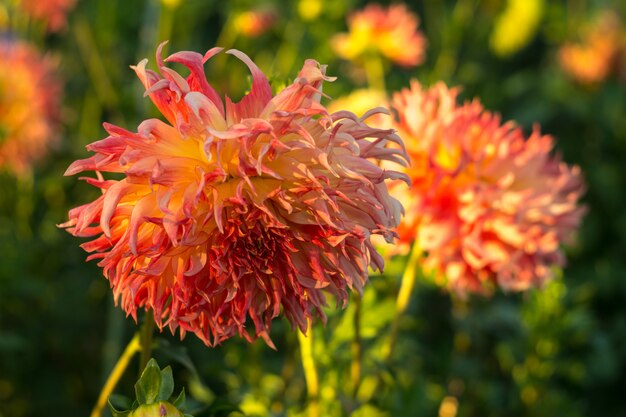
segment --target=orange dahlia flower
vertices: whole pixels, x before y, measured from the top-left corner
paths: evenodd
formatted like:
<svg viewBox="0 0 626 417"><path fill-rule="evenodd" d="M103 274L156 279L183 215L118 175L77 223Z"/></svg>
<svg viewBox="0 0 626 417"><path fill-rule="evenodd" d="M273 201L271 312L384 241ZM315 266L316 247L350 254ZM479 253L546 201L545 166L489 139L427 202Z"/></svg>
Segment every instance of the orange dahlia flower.
<svg viewBox="0 0 626 417"><path fill-rule="evenodd" d="M594 84L602 81L607 78L617 65L620 56L626 49L626 40L619 17L613 12L606 11L598 16L591 26L590 25L582 35L582 43L568 43L562 46L559 52L559 61L563 70L573 78L583 84Z"/></svg>
<svg viewBox="0 0 626 417"><path fill-rule="evenodd" d="M243 12L236 17L234 21L235 29L245 37L254 38L259 36L270 30L277 20L277 13L272 9L260 9L256 10L251 10Z"/></svg>
<svg viewBox="0 0 626 417"><path fill-rule="evenodd" d="M65 227L76 236L95 237L82 247L91 254L87 259L97 259L125 311L136 318L137 308L153 309L156 324L180 330L181 337L191 331L210 346L237 334L249 340L259 336L272 346L268 333L272 319L282 313L305 332L309 318L315 313L324 319L325 292L335 295L339 304L346 305L349 289L360 291L368 278L368 266L381 270L383 262L370 243L371 235L382 235L391 241L402 210L399 202L389 196L385 179L407 178L404 174L378 167L381 160L406 161L404 151L388 149L387 142L402 143L392 130L371 128L350 112L329 113L320 102L322 82L332 78L325 76L325 67L307 59L296 81L273 97L267 78L246 55L236 50L227 51L245 63L253 74L251 92L235 104L227 96L224 103L205 78L203 64L222 49L214 47L204 55L193 52L177 52L163 61L157 51L159 73L146 69L147 59L133 67L151 99L168 121L149 119L139 125L137 134L109 124L104 125L110 136L87 147L96 155L73 163L66 172L67 176L85 171L122 173L122 180L105 179L100 175L86 180L104 193L95 201L71 210ZM183 63L191 72L186 79L166 66L165 62ZM252 335L246 331L247 320L255 328Z"/></svg>
<svg viewBox="0 0 626 417"><path fill-rule="evenodd" d="M45 22L47 29L51 32L56 32L65 29L67 22L67 14L74 6L76 0L21 0L20 7L28 14L34 18Z"/></svg>
<svg viewBox="0 0 626 417"><path fill-rule="evenodd" d="M30 45L20 42L0 41L0 167L20 176L29 171L35 163L45 155L49 147L57 138L56 134L58 114L60 86L52 74L53 66L50 60L41 56Z"/></svg>
<svg viewBox="0 0 626 417"><path fill-rule="evenodd" d="M419 20L418 16L410 12L404 4L398 4L385 8L377 4L370 4L364 9L351 14L348 19L349 33L336 34L331 40L331 44L336 53L343 58L351 60L364 56L369 51L382 54L395 63L404 66L416 66L423 62L425 53L426 41L422 33L418 30Z"/></svg>
<svg viewBox="0 0 626 417"><path fill-rule="evenodd" d="M553 139L535 129L527 139L521 129L511 122L502 124L499 116L486 111L477 100L460 105L456 102L458 90L448 88L441 83L425 91L415 80L410 88L395 94L392 100L392 109L399 115L395 126L405 141L412 166L406 170L412 184L409 189L398 184L391 191L404 205L406 214L398 231L405 250L414 242L424 253L424 269L447 281L449 286L461 293L469 291L485 291L496 285L506 290L524 290L540 284L551 276L551 265L563 265L564 257L559 247L560 243L569 241L584 211L577 203L584 189L579 167L568 166L550 153L553 147Z"/></svg>

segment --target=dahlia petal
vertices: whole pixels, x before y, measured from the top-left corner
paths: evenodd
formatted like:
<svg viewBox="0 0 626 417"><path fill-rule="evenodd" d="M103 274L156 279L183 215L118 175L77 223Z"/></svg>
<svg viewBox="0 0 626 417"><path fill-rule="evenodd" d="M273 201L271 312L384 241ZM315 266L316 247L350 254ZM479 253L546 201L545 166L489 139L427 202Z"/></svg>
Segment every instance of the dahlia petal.
<svg viewBox="0 0 626 417"><path fill-rule="evenodd" d="M216 131L222 131L228 128L224 120L223 112L207 96L201 93L193 91L189 93L185 96L185 101L194 114L202 121L208 124L208 126Z"/></svg>
<svg viewBox="0 0 626 417"><path fill-rule="evenodd" d="M105 194L102 205L101 213L97 213L100 215L100 226L105 236L109 238L111 237L110 222L113 215L118 204L131 187L125 182L118 182L109 188Z"/></svg>
<svg viewBox="0 0 626 417"><path fill-rule="evenodd" d="M129 224L129 240L128 245L134 255L138 255L137 244L139 238L138 233L140 227L145 217L147 217L152 213L152 208L156 205L153 197L149 195L139 199L132 211Z"/></svg>
<svg viewBox="0 0 626 417"><path fill-rule="evenodd" d="M266 105L272 98L272 90L266 77L248 56L240 51L232 49L225 53L234 55L248 66L252 76L252 86L249 94L245 95L238 104L233 104L227 97L226 104L226 120L229 125L237 123L242 119L257 117L262 111Z"/></svg>
<svg viewBox="0 0 626 417"><path fill-rule="evenodd" d="M190 74L187 79L187 83L193 92L198 92L210 100L223 118L224 114L223 105L222 101L219 96L207 81L204 71L204 64L212 57L223 50L223 48L215 47L207 52L204 56L195 52L186 51L174 53L164 60L167 62L175 62L183 64L190 70Z"/></svg>

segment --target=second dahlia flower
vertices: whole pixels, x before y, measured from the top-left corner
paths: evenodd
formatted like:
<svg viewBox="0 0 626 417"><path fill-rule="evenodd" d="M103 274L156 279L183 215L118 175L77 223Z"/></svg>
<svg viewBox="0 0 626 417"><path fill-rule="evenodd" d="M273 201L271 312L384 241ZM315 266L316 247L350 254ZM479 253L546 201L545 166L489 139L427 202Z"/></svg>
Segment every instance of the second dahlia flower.
<svg viewBox="0 0 626 417"><path fill-rule="evenodd" d="M371 128L349 111L330 114L320 102L322 82L326 80L325 67L308 59L294 83L274 96L266 77L246 55L236 50L227 51L247 64L253 76L251 91L236 105L227 96L224 103L206 79L202 65L222 49L213 48L204 55L193 52L178 52L163 60L157 50L158 73L147 69L145 59L134 68L149 96L167 120L146 119L135 133L107 123L108 137L87 147L95 155L73 163L65 174L96 170L98 177L85 179L104 193L97 200L71 210L65 227L74 235L94 238L82 246L101 266L124 310L135 318L138 308L152 309L158 326L194 333L209 346L237 334L249 340L261 335L270 346L269 331L272 319L282 314L304 331L312 314L324 317L325 292L335 296L339 305L346 305L350 288L360 292L367 279L369 266L379 269L384 265L369 239L378 234L391 241L403 208L388 194L386 180L407 178L404 174L380 168L381 160L405 161L404 151L386 147L389 142L401 143L391 130ZM181 63L191 71L186 79L164 63ZM99 172L122 173L122 180L104 179Z"/></svg>
<svg viewBox="0 0 626 417"><path fill-rule="evenodd" d="M405 249L413 242L424 254L424 269L447 281L450 287L461 293L470 291L483 292L495 286L508 290L523 290L539 285L551 276L551 267L563 265L565 260L559 244L569 241L578 225L584 210L577 203L584 189L579 167L566 165L558 156L551 155L554 140L535 129L527 139L521 128L510 122L502 124L498 115L485 111L478 101L457 105L457 90L448 88L441 83L425 91L418 83L413 81L410 88L395 94L391 106L399 117L395 125L404 141L412 164L406 171L412 182L411 188L397 184L391 191L404 205L406 214L399 228L399 235Z"/></svg>
<svg viewBox="0 0 626 417"><path fill-rule="evenodd" d="M404 4L398 4L385 8L377 4L370 4L365 9L353 13L348 19L349 32L334 36L331 41L332 46L336 53L343 58L351 60L362 57L370 50L383 55L396 64L409 67L418 65L423 62L426 44L425 38L418 29L419 19L416 15L410 12Z"/></svg>
<svg viewBox="0 0 626 417"><path fill-rule="evenodd" d="M0 168L6 169L17 175L25 174L46 154L50 146L57 138L58 116L60 86L53 75L53 65L50 60L42 56L28 44L16 41L0 41Z"/></svg>

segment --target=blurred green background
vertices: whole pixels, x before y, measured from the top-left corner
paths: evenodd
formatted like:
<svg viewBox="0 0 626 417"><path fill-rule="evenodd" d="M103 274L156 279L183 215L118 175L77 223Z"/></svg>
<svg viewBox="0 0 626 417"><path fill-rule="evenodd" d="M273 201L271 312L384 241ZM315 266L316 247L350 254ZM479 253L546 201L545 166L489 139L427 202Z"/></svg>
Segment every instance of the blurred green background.
<svg viewBox="0 0 626 417"><path fill-rule="evenodd" d="M404 88L413 77L428 85L440 80L463 88L463 99L480 98L486 107L516 121L529 132L535 122L557 139L557 150L568 163L581 165L589 188L583 200L589 209L575 246L567 248L568 264L561 277L542 289L523 294L497 294L491 299L475 296L463 301L428 283L419 283L404 319L394 361L386 365L379 359L383 336L391 321L402 261L389 265L385 276L373 276L362 306L363 365L361 386L356 396L352 395L349 378L353 332L354 303L345 311L329 311L329 325L315 327L313 348L320 380L321 416L613 416L626 415L623 392L626 381L626 72L623 62L614 62L610 73L596 82L582 82L569 75L559 63L559 49L566 43L584 40L584 30L606 9L624 17L626 5L622 0L521 1L526 5L506 14L516 0L407 1L406 5L420 17L420 28L427 40L426 61L416 68L404 68L385 62L385 81L389 93ZM84 145L104 137L103 120L133 130L144 119L158 115L129 66L148 56L152 65L157 44L169 38L168 51L191 50L203 52L216 45L240 49L252 57L277 88L293 80L306 57L328 65L327 73L339 79L323 88L334 99L368 84L360 65L337 57L330 45L331 36L347 30L346 15L368 3L360 1L327 1L107 0L79 1L67 14L67 28L50 34L39 20L19 16L17 0L0 0L0 37L25 39L56 60L58 77L63 80L62 140L26 181L4 171L0 175L0 417L88 415L111 368L137 326L113 305L111 293L95 262L87 263L79 241L55 226L66 220L67 210L97 197L97 190L80 181L61 175L73 160L87 156ZM296 334L282 319L275 322L271 335L279 350L273 351L259 341L251 345L235 338L211 350L190 335L184 341L163 332L155 355L162 367L171 363L178 386L186 388L196 416L225 415L237 408L249 415L307 416L306 391ZM246 66L223 54L207 65L207 76L219 92L238 97L250 86ZM269 11L273 19L265 32L251 36L245 33L245 11ZM130 396L137 373L133 365L116 391Z"/></svg>

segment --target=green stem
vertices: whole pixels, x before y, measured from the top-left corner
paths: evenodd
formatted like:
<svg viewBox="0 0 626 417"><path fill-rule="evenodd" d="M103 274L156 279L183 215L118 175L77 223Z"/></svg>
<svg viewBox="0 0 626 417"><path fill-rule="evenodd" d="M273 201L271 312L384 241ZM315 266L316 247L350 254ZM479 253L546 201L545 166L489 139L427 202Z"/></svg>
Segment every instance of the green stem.
<svg viewBox="0 0 626 417"><path fill-rule="evenodd" d="M379 54L373 53L365 57L364 66L366 74L369 87L378 91L385 91L385 71L384 67L383 62Z"/></svg>
<svg viewBox="0 0 626 417"><path fill-rule="evenodd" d="M166 40L170 40L172 34L172 30L174 22L174 15L176 10L176 6L172 7L164 5L162 5L160 10L158 30L158 43Z"/></svg>
<svg viewBox="0 0 626 417"><path fill-rule="evenodd" d="M79 53L100 102L104 104L107 109L117 109L119 100L108 73L103 58L95 41L91 27L87 21L79 18L73 26L73 30ZM122 119L122 115L118 116Z"/></svg>
<svg viewBox="0 0 626 417"><path fill-rule="evenodd" d="M139 374L141 374L146 366L151 357L152 349L152 342L154 329L155 325L154 318L152 310L147 310L144 317L144 321L141 327L140 332L140 348L141 350L139 366Z"/></svg>
<svg viewBox="0 0 626 417"><path fill-rule="evenodd" d="M385 361L388 364L393 354L398 337L400 321L409 304L415 282L421 251L418 245L414 243L409 256L406 267L401 279L401 284L396 303L396 309L391 326L390 335L386 346L383 350Z"/></svg>
<svg viewBox="0 0 626 417"><path fill-rule="evenodd" d="M282 42L278 48L276 53L275 64L278 70L278 73L284 76L291 73L291 70L298 56L300 46L306 30L306 25L296 19L291 19L285 28Z"/></svg>
<svg viewBox="0 0 626 417"><path fill-rule="evenodd" d="M124 348L124 323L125 325L124 315L121 309L114 305L112 294L110 292L108 297L112 300L108 305L107 310L105 339L102 346L102 371L103 369L102 381L105 381L108 376L109 370L113 368L121 353Z"/></svg>
<svg viewBox="0 0 626 417"><path fill-rule="evenodd" d="M352 357L351 370L352 388L353 396L356 397L360 385L362 369L362 339L360 330L361 326L362 296L358 295L353 300L355 308L353 320L354 334L354 338L352 344Z"/></svg>
<svg viewBox="0 0 626 417"><path fill-rule="evenodd" d="M307 387L307 394L309 402L309 413L310 417L320 417L319 400L319 384L317 371L313 354L313 331L310 319L308 325L308 336L298 330L298 338L300 346L303 369Z"/></svg>
<svg viewBox="0 0 626 417"><path fill-rule="evenodd" d="M452 10L449 22L445 22L446 29L441 32L441 46L439 55L436 60L431 76L435 79L440 80L450 80L459 68L459 55L464 41L465 41L468 28L467 22L473 21L471 17L475 14L479 2L475 0L458 0Z"/></svg>
<svg viewBox="0 0 626 417"><path fill-rule="evenodd" d="M131 340L118 360L107 380L89 417L100 417L103 409L106 405L108 399L127 368L130 361L136 352L140 351L139 334L136 334Z"/></svg>
<svg viewBox="0 0 626 417"><path fill-rule="evenodd" d="M17 182L16 216L19 236L23 238L28 238L32 237L32 230L30 224L34 206L33 201L34 197L33 193L34 185L34 178L31 169L26 169L28 170L18 177Z"/></svg>

